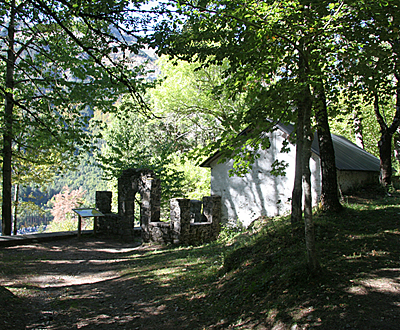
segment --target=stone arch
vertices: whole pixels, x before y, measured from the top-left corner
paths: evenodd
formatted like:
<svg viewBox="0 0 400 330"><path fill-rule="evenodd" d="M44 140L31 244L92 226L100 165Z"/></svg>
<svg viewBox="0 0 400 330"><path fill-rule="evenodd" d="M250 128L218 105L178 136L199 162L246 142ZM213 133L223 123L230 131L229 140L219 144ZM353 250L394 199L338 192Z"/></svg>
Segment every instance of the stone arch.
<svg viewBox="0 0 400 330"><path fill-rule="evenodd" d="M146 169L128 169L123 171L118 181L118 212L121 217L123 227L122 229L128 233L133 234L133 230L135 206L135 196L138 192L141 198L140 213L140 224L142 231L142 238L147 242L149 234L148 228L150 223L160 221L161 182L159 178L155 175L154 171Z"/></svg>

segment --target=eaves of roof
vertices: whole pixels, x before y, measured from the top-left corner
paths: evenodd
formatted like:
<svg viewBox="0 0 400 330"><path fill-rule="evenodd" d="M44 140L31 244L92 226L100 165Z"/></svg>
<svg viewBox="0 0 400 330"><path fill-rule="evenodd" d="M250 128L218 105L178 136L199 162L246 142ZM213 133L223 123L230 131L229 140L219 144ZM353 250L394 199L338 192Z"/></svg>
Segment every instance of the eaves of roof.
<svg viewBox="0 0 400 330"><path fill-rule="evenodd" d="M335 160L337 169L343 171L366 171L379 172L380 168L380 160L376 157L364 150L345 138L334 134L331 134L335 152ZM217 151L203 162L199 165L202 167L211 167L211 164L221 156L221 152ZM285 125L277 122L276 127L287 134L291 134L294 129L294 125ZM320 156L317 133L315 133L311 149L316 155Z"/></svg>

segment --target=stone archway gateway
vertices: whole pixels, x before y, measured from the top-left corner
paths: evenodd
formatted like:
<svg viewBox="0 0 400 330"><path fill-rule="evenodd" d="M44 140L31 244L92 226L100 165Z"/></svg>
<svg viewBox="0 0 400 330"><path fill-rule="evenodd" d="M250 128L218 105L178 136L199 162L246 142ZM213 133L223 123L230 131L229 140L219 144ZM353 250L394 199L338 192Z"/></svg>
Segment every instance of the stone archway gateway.
<svg viewBox="0 0 400 330"><path fill-rule="evenodd" d="M214 240L218 237L220 226L221 199L219 196L203 197L203 201L184 199L174 199L170 201L171 210L169 222L160 221L161 181L152 170L144 169L128 169L123 171L118 181L118 214L112 214L111 209L112 193L107 191L96 191L96 206L105 216L100 219L98 231L107 234L117 235L126 240L134 239L135 197L139 193L141 198L140 209L140 223L141 235L144 242L171 243L196 244Z"/></svg>
<svg viewBox="0 0 400 330"><path fill-rule="evenodd" d="M145 241L149 241L149 224L153 222L159 222L160 220L161 181L156 176L152 170L130 169L122 171L122 174L118 180L118 214L124 219L127 227L125 229L131 228L132 231L135 213L135 196L138 192L141 198L140 211L140 226L142 230L142 237Z"/></svg>

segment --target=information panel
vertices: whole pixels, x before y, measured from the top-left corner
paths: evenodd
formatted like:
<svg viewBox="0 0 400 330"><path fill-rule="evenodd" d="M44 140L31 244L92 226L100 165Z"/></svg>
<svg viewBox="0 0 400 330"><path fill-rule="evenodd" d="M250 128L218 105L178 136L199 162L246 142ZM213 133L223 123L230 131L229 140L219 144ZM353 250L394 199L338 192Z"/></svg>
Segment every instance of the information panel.
<svg viewBox="0 0 400 330"><path fill-rule="evenodd" d="M78 209L73 209L73 211L83 218L92 217L99 217L104 216L104 214L96 209L94 208L76 208Z"/></svg>

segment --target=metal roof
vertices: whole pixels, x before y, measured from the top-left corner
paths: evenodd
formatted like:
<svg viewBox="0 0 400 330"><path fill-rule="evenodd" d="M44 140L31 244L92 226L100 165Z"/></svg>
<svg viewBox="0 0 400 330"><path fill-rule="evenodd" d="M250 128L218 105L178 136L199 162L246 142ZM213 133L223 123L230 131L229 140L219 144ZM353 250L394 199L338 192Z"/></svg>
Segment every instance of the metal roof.
<svg viewBox="0 0 400 330"><path fill-rule="evenodd" d="M376 157L366 151L353 143L344 137L332 134L332 139L335 152L335 160L336 166L338 170L368 171L380 172L380 160ZM315 152L319 157L319 147L317 139L315 134L312 148L313 152Z"/></svg>
<svg viewBox="0 0 400 330"><path fill-rule="evenodd" d="M360 171L368 171L379 172L380 168L380 160L376 157L356 145L344 137L333 134L331 134L335 153L335 159L337 170ZM286 125L279 122L275 126L287 134L291 134L294 130L294 126L290 124ZM218 150L216 153L204 161L200 166L203 167L210 167L212 162L220 157L220 153ZM320 155L317 134L315 133L311 149L315 154Z"/></svg>

